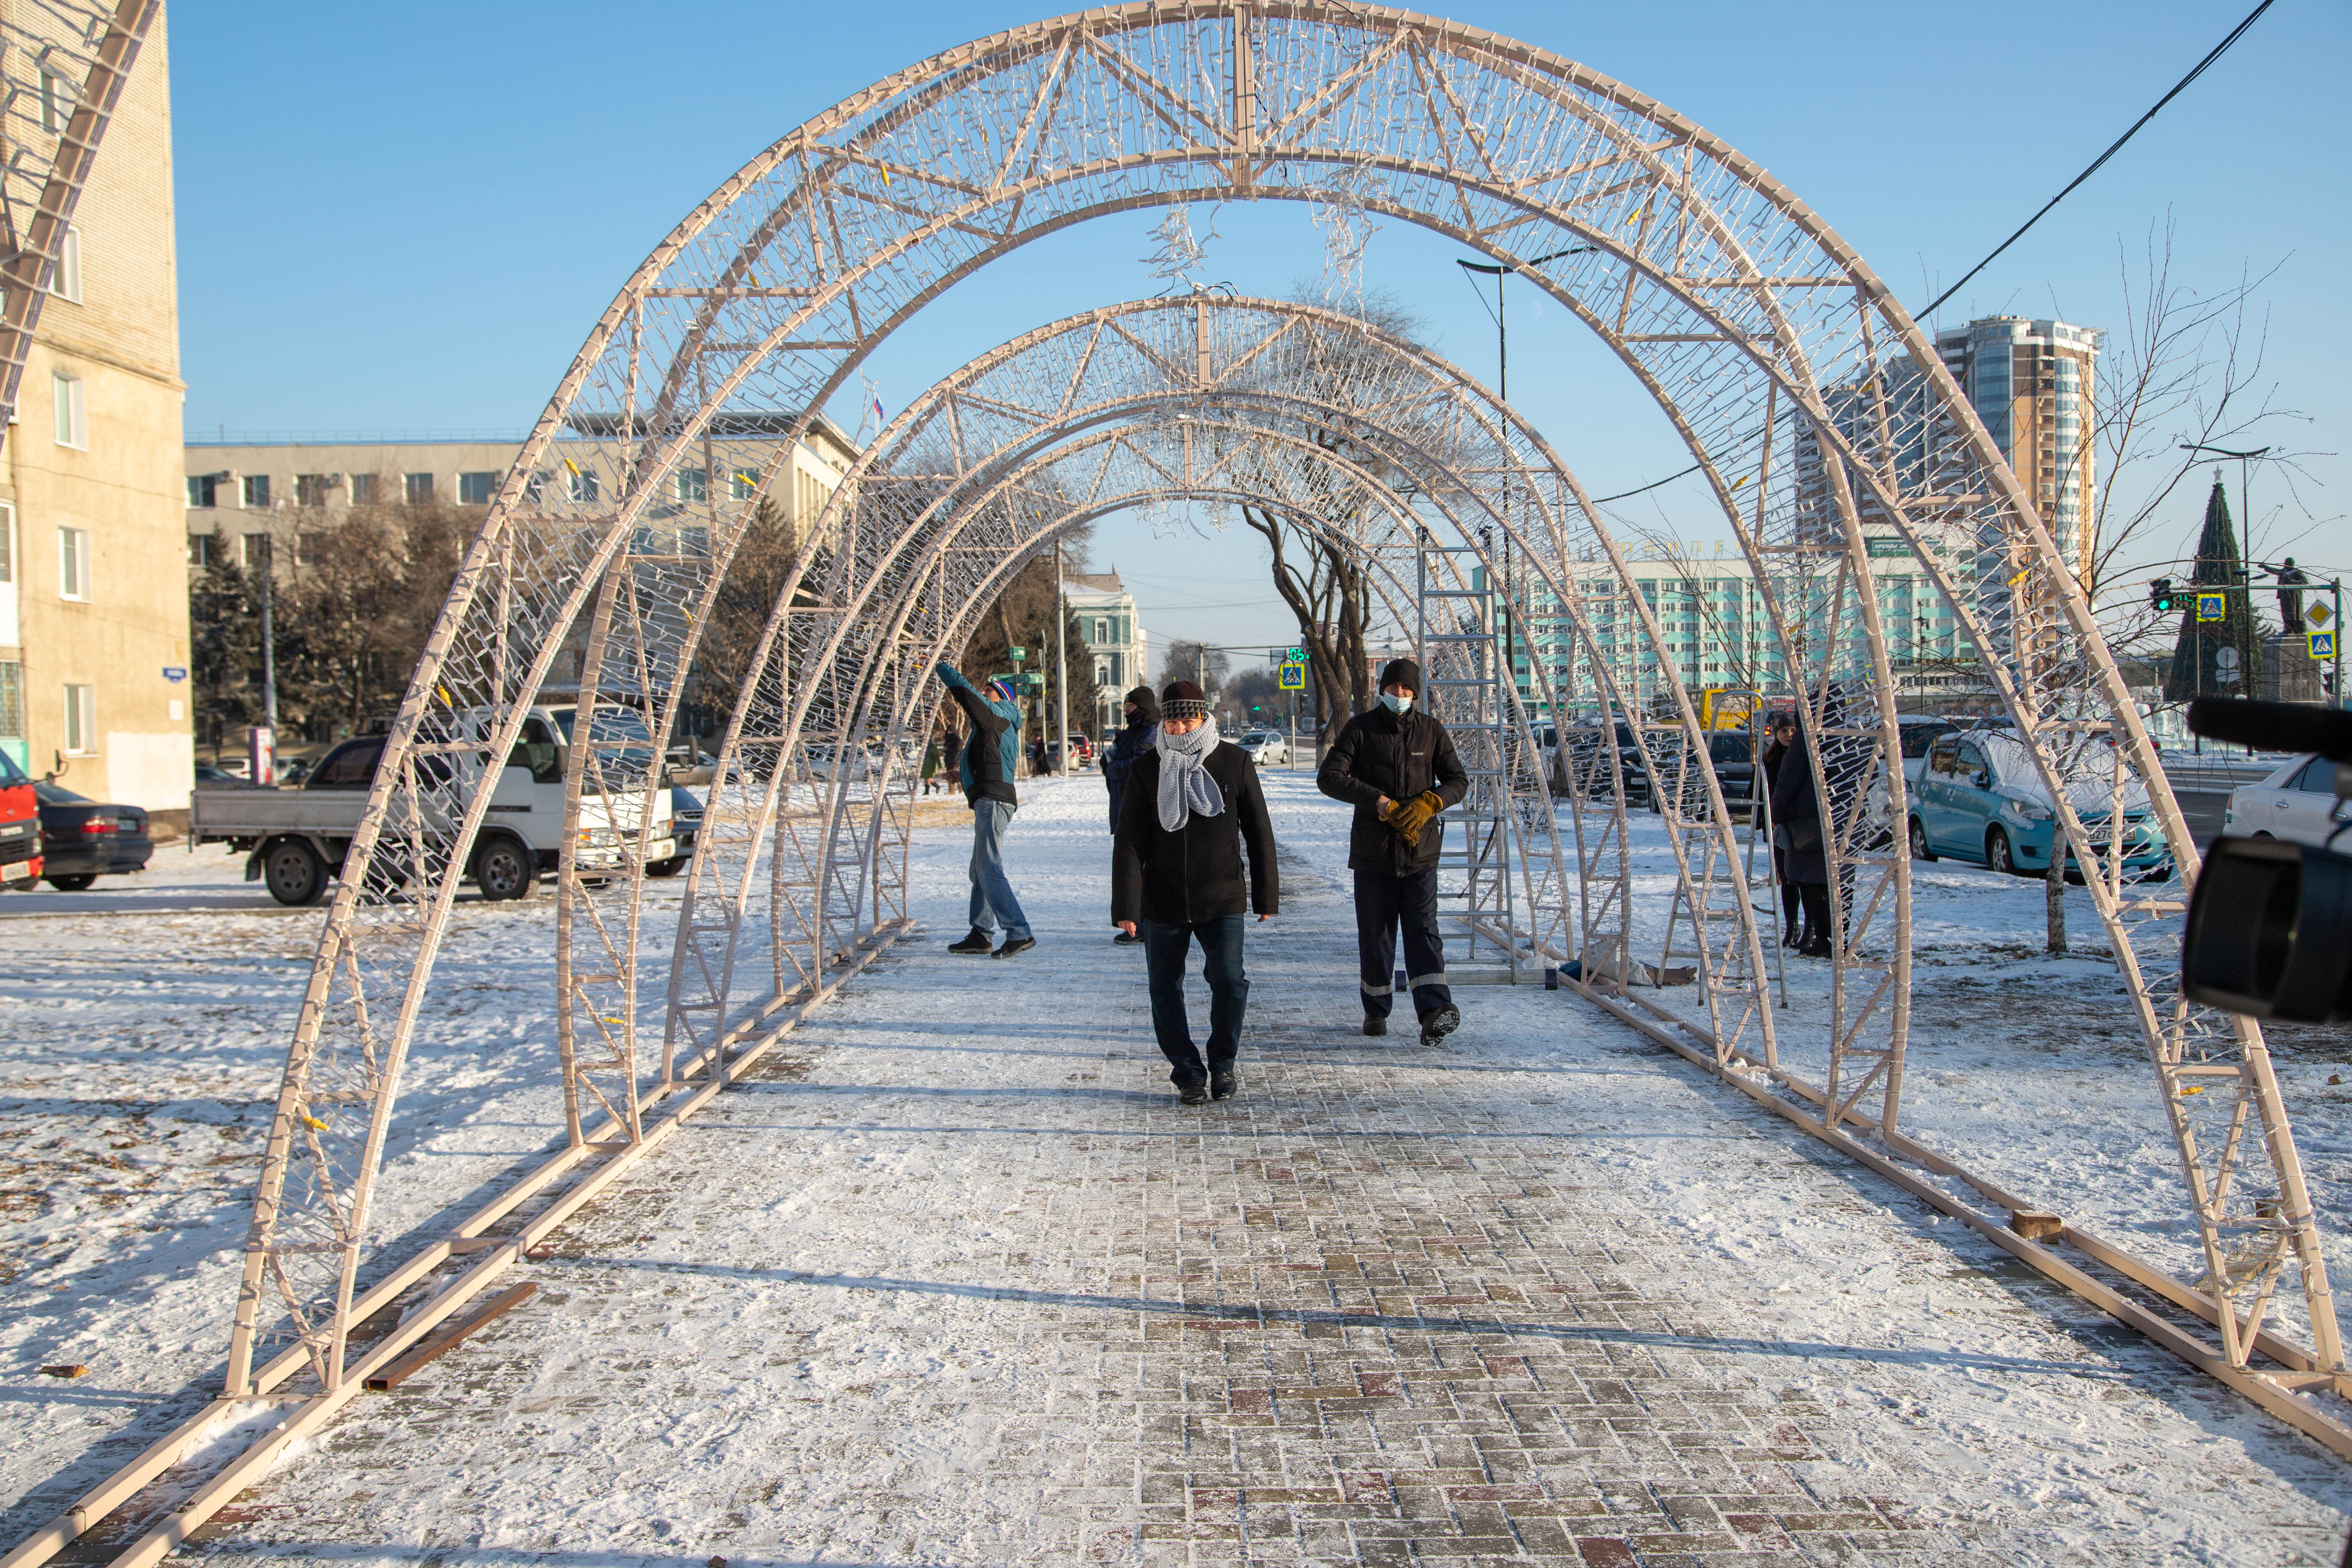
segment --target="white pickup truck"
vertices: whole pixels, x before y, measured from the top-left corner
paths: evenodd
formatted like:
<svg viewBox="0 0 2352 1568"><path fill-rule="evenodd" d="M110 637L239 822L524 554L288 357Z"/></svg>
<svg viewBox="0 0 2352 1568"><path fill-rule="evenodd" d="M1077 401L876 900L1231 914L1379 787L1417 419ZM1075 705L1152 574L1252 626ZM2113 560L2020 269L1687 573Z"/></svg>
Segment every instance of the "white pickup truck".
<svg viewBox="0 0 2352 1568"><path fill-rule="evenodd" d="M199 789L192 798L191 838L196 843L223 842L247 852L247 880L261 879L279 903L299 907L318 901L340 874L364 809L387 737L373 734L345 741L328 752L299 789ZM534 708L496 784L482 827L464 854L467 876L486 900L528 897L541 872L556 870L563 860L564 781L575 716L572 707ZM591 725L607 782L628 781L622 794L583 795L576 855L583 870L620 872L635 847L646 773L656 762L641 714L627 708L598 708ZM650 869L677 858L668 788L655 791L655 817L646 856ZM462 753L453 760L423 759L419 766L479 767L479 762ZM487 721L478 710L461 717L460 726Z"/></svg>

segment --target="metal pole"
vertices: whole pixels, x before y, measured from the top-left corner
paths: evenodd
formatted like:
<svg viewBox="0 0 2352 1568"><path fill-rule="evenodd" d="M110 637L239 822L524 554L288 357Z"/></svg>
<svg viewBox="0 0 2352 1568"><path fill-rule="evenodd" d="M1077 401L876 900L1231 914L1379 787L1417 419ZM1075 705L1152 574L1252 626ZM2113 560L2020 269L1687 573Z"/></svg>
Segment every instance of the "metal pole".
<svg viewBox="0 0 2352 1568"><path fill-rule="evenodd" d="M1067 777L1069 773L1071 717L1068 698L1066 632L1067 619L1061 546L1057 536L1055 546L1056 677L1056 720L1061 734L1055 739L1058 749L1060 776Z"/></svg>
<svg viewBox="0 0 2352 1568"><path fill-rule="evenodd" d="M274 538L265 533L262 537L260 626L266 726L271 731L273 754L278 718L278 689L275 672L273 608Z"/></svg>

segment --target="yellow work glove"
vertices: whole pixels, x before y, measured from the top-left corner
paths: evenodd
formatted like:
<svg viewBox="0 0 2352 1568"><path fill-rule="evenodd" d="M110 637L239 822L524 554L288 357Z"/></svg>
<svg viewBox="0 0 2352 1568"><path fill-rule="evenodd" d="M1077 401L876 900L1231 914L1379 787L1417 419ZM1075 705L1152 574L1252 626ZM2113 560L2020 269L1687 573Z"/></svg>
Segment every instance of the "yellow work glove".
<svg viewBox="0 0 2352 1568"><path fill-rule="evenodd" d="M1392 805L1387 818L1388 823L1404 840L1409 847L1416 847L1420 831L1443 806L1443 802L1433 791L1428 791L1409 802Z"/></svg>

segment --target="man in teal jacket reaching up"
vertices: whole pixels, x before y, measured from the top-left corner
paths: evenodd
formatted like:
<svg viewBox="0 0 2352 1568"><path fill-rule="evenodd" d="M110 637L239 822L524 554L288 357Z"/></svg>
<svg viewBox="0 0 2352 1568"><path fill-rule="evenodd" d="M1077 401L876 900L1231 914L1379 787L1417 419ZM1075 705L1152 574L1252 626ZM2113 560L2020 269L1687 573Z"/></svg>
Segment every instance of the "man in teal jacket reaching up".
<svg viewBox="0 0 2352 1568"><path fill-rule="evenodd" d="M991 680L984 691L975 688L951 666L941 661L936 671L970 722L971 731L959 765L960 781L974 815L974 839L971 866L970 933L948 948L956 953L1011 958L1035 946L1034 936L1003 866L1003 841L1018 805L1014 784L1022 718L1010 684L1002 679ZM994 933L1002 929L1003 945L995 945Z"/></svg>

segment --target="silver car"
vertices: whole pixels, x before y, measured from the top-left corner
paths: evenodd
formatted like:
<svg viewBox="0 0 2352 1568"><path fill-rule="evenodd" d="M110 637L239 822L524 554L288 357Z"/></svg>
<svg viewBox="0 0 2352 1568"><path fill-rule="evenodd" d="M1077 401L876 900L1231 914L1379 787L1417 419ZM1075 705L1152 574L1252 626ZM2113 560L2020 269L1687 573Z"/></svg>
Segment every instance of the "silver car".
<svg viewBox="0 0 2352 1568"><path fill-rule="evenodd" d="M2224 817L2224 832L2242 837L2265 837L2323 847L2343 824L2336 819L2336 763L2306 752L2286 763L2258 782L2231 790ZM2352 840L2352 832L2336 845L2340 849Z"/></svg>

